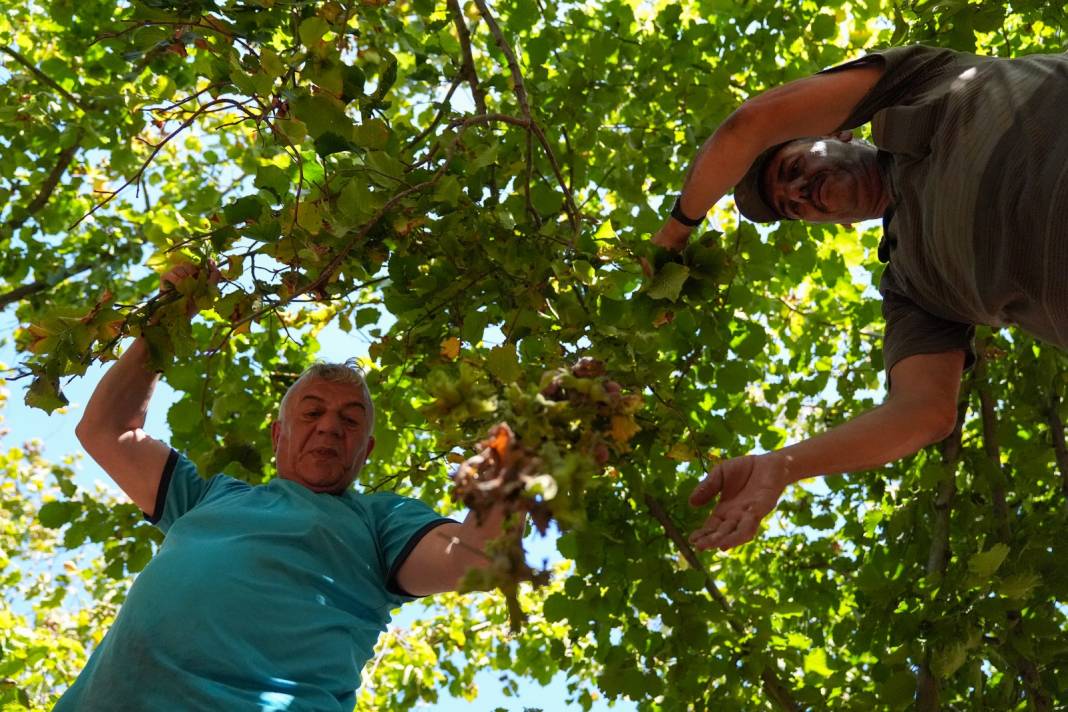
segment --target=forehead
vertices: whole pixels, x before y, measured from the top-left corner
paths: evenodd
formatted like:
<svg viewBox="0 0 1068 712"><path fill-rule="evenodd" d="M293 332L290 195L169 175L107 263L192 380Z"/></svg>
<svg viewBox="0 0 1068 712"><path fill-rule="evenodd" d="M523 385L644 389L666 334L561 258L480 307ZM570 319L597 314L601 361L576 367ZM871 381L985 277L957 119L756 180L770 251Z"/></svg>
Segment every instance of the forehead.
<svg viewBox="0 0 1068 712"><path fill-rule="evenodd" d="M339 407L346 407L350 406L366 409L367 405L365 401L364 389L360 384L354 383L330 381L315 377L310 377L297 382L292 388L287 402L297 405L304 403L311 403L322 402L328 405Z"/></svg>

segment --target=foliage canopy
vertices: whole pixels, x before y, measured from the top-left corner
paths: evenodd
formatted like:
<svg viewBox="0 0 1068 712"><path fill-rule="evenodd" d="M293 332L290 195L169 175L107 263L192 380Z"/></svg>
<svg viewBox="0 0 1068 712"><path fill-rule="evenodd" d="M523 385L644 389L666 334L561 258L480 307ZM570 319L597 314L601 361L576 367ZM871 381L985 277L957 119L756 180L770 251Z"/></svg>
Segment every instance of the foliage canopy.
<svg viewBox="0 0 1068 712"><path fill-rule="evenodd" d="M17 311L26 402L48 410L63 406L62 383L118 353L123 335L144 334L166 381L183 395L168 414L174 443L202 467L258 481L273 474L267 424L284 389L316 354L316 335L332 328L371 340L368 368L378 411L376 457L361 480L445 506L448 459L502 418L539 451L553 478L536 490L561 528L562 564L549 586L518 593L530 619L513 638L502 599L450 596L400 644L387 635L360 696L362 709L407 709L445 689L473 696L473 672L484 666L542 681L563 670L580 705L628 695L643 709L904 709L918 700L920 708L1048 709L1068 696L1066 536L1065 357L1017 333L982 333L980 366L966 378L959 431L946 443L877 473L828 480L825 488L795 488L762 538L730 556L695 557L679 535L701 520L684 498L712 459L777 446L873 406L880 387L877 232L788 223L760 233L722 204L712 229L675 260L647 243L695 148L745 97L880 46L919 41L1003 56L1065 49L1066 5L1035 0L1008 3L703 0L685 3L488 1L72 0L21 2L0 19L0 135L6 159L0 164L0 307ZM131 510L77 491L59 470L58 493L18 485L37 464L25 451L3 460L4 575L17 577L26 551L107 542L82 577L103 606L144 563L157 537ZM65 686L104 614L90 606L59 653L3 625L5 695L12 704L41 705ZM219 289L190 279L177 300L156 298L157 274L179 260L218 260L225 278ZM600 359L621 393L566 369L581 355ZM62 606L64 579L53 578L38 609L39 623ZM541 391L555 379L582 398L547 400ZM182 316L188 299L204 310L192 326ZM28 526L25 507L42 499L36 526Z"/></svg>

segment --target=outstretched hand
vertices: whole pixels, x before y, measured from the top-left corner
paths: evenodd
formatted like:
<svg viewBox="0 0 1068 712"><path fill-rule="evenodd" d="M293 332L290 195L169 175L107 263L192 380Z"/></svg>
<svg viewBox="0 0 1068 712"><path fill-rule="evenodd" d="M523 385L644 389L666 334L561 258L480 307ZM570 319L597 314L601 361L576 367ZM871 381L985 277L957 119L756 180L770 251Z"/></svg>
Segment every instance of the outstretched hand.
<svg viewBox="0 0 1068 712"><path fill-rule="evenodd" d="M184 280L190 278L196 278L199 274L202 267L189 263L181 263L172 268L161 276L160 292L163 293L177 289L179 284ZM209 260L206 266L208 271L207 278L209 284L214 287L221 280L221 274L214 261ZM197 307L193 298L188 298L186 302L187 317L192 318L197 312Z"/></svg>
<svg viewBox="0 0 1068 712"><path fill-rule="evenodd" d="M692 229L673 219L669 218L661 227L651 240L657 246L674 251L681 251L687 246Z"/></svg>
<svg viewBox="0 0 1068 712"><path fill-rule="evenodd" d="M718 548L724 551L749 541L756 535L762 519L774 509L785 488L792 480L789 473L790 458L780 453L769 453L762 455L751 455L735 458L719 463L692 492L689 501L692 506L703 506L718 496L718 501L703 526L690 535L689 540L698 549Z"/></svg>

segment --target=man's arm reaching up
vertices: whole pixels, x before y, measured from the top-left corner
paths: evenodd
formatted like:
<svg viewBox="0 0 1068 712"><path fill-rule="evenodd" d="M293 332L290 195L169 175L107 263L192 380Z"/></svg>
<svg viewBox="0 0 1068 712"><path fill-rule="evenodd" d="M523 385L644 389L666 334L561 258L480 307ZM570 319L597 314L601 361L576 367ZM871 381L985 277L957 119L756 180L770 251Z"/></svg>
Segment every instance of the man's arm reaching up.
<svg viewBox="0 0 1068 712"><path fill-rule="evenodd" d="M139 337L104 375L91 397L75 432L85 450L142 511L153 514L160 481L170 450L168 445L151 437L143 430L148 406L159 376L148 367L149 350L146 341ZM182 265L165 274L162 279L163 285L175 285L183 279L196 274L197 268L190 265Z"/></svg>
<svg viewBox="0 0 1068 712"><path fill-rule="evenodd" d="M961 350L942 353L910 356L893 365L890 395L882 405L826 432L778 451L735 458L718 464L695 489L690 498L691 505L702 506L718 496L717 504L703 526L691 535L690 540L699 549L728 549L748 541L756 535L761 520L774 509L785 487L804 478L868 470L912 454L928 445L946 438L955 428L960 381L966 356Z"/></svg>
<svg viewBox="0 0 1068 712"><path fill-rule="evenodd" d="M702 216L725 194L740 181L755 159L766 149L793 139L828 135L837 130L882 75L882 65L870 64L800 79L769 90L746 101L726 119L699 149L687 174L680 196L680 207L684 215L694 218ZM653 239L654 244L679 251L685 247L692 228L669 217Z"/></svg>

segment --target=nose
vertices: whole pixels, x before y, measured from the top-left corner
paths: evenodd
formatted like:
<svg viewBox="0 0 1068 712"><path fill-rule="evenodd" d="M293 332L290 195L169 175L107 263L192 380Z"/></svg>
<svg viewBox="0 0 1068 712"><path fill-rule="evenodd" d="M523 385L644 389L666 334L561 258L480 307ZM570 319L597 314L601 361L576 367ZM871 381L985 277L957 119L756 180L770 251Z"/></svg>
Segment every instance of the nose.
<svg viewBox="0 0 1068 712"><path fill-rule="evenodd" d="M335 413L328 411L318 418L316 422L316 430L321 433L340 436L342 429L341 417L339 413Z"/></svg>
<svg viewBox="0 0 1068 712"><path fill-rule="evenodd" d="M799 177L789 182L786 187L786 195L789 200L797 202L807 202L808 198L808 183L807 178L803 176Z"/></svg>

